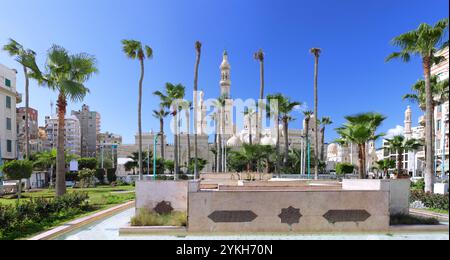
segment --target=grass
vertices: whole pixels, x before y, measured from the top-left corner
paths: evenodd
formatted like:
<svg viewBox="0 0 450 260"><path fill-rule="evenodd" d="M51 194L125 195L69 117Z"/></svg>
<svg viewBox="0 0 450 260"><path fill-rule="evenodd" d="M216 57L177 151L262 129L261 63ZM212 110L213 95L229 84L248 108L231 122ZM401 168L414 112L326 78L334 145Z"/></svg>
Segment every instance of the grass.
<svg viewBox="0 0 450 260"><path fill-rule="evenodd" d="M89 197L89 204L90 206L88 211L76 210L61 213L57 218L50 221L45 221L38 223L29 223L22 230L17 230L4 236L0 233L0 240L25 239L41 232L49 230L55 227L66 223L78 218L84 217L109 208L135 199L134 186L120 186L116 187L106 186L99 186L95 188L77 189L70 188L66 191L69 193L74 192L79 192L83 191L88 193ZM21 201L29 200L32 198L48 198L46 199L54 198L54 190L49 189L33 192L24 192L22 195ZM0 198L0 205L14 205L18 202L16 196L5 196ZM128 191L131 193L116 193L114 192Z"/></svg>
<svg viewBox="0 0 450 260"><path fill-rule="evenodd" d="M185 212L173 212L169 214L161 215L147 210L141 209L136 216L132 218L131 223L132 226L187 226L187 216Z"/></svg>
<svg viewBox="0 0 450 260"><path fill-rule="evenodd" d="M438 225L439 223L438 219L432 218L428 218L411 215L399 214L401 215L395 215L391 216L390 221L390 225L394 225L392 226L399 225Z"/></svg>
<svg viewBox="0 0 450 260"><path fill-rule="evenodd" d="M447 210L435 209L431 208L428 208L424 210L430 211L436 213L449 215L449 211Z"/></svg>

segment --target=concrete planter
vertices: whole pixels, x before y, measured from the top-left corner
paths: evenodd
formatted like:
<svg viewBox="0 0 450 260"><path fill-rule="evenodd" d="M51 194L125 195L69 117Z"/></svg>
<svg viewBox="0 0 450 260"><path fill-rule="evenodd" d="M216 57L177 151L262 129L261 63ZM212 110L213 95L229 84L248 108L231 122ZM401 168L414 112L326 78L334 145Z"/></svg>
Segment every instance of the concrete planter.
<svg viewBox="0 0 450 260"><path fill-rule="evenodd" d="M169 202L174 211L187 212L187 207L188 181L147 181L136 181L136 210L145 209L153 211L156 206L160 203L164 201Z"/></svg>
<svg viewBox="0 0 450 260"><path fill-rule="evenodd" d="M449 187L447 183L435 183L434 186L434 193L437 194L441 194L443 195L448 194L448 189Z"/></svg>

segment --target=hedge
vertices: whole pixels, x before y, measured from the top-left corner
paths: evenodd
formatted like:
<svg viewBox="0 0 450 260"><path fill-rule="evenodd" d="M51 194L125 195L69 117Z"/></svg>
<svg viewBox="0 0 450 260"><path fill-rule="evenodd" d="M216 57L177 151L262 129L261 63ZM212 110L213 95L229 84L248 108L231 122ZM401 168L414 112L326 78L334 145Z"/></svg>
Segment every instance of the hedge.
<svg viewBox="0 0 450 260"><path fill-rule="evenodd" d="M416 190L412 190L411 193L411 202L420 201L428 208L433 209L445 210L448 211L449 209L449 195L434 194L430 193L425 193L424 191Z"/></svg>

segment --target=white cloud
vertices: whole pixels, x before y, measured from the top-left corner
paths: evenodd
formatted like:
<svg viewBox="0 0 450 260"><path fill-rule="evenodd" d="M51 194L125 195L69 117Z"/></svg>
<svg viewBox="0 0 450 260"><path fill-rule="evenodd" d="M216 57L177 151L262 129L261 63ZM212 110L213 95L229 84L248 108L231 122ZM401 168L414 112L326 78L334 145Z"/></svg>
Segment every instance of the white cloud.
<svg viewBox="0 0 450 260"><path fill-rule="evenodd" d="M404 131L404 127L400 125L395 126L397 127L388 130L386 135L385 137L386 139L390 139L394 137L395 136L402 135L403 137Z"/></svg>

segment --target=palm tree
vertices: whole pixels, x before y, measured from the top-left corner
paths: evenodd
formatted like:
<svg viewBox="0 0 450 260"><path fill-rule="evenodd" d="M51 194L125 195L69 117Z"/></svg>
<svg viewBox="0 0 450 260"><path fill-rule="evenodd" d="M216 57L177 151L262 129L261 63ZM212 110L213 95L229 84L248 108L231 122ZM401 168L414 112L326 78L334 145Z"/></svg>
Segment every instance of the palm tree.
<svg viewBox="0 0 450 260"><path fill-rule="evenodd" d="M252 117L255 113L256 112L252 109L248 108L243 112L244 116L247 116L249 121L249 144L252 145L253 143L252 126Z"/></svg>
<svg viewBox="0 0 450 260"><path fill-rule="evenodd" d="M377 169L382 170L384 174L384 176L388 177L388 173L389 169L395 168L396 163L395 160L389 159L384 159L376 162L377 166Z"/></svg>
<svg viewBox="0 0 450 260"><path fill-rule="evenodd" d="M139 162L139 177L141 181L143 178L142 151L142 121L141 117L142 111L142 88L144 77L145 70L144 69L144 59L153 59L153 52L152 48L146 45L143 47L141 42L133 40L122 40L123 51L129 58L134 59L138 59L140 63L140 77L139 81L138 102L138 135L139 157L140 155Z"/></svg>
<svg viewBox="0 0 450 260"><path fill-rule="evenodd" d="M30 76L29 73L34 74L37 76L41 74L41 73L36 63L36 53L32 50L26 49L20 44L16 41L12 39L9 39L9 43L3 46L3 50L7 52L10 56L14 57L17 62L22 65L25 79L25 105L26 109L25 116L25 156L28 160L30 156L30 148L29 141L30 137L29 130L29 80Z"/></svg>
<svg viewBox="0 0 450 260"><path fill-rule="evenodd" d="M189 166L189 162L191 161L191 150L190 131L190 113L193 108L192 106L192 102L186 101L185 101L181 103L180 109L184 110L186 119L186 123L187 145L187 158L186 162ZM188 166L188 172L190 168Z"/></svg>
<svg viewBox="0 0 450 260"><path fill-rule="evenodd" d="M265 55L262 49L259 49L254 55L254 59L260 62L260 94L259 99L260 101L258 107L258 113L256 125L256 136L257 140L259 140L262 127L262 121L263 113L262 115L263 107L261 101L264 97L265 78L264 77L264 63Z"/></svg>
<svg viewBox="0 0 450 260"><path fill-rule="evenodd" d="M397 154L397 172L398 176L404 175L403 174L403 163L404 153L406 152L418 150L422 145L419 140L415 139L407 139L403 136L399 135L387 140L387 146L392 152L396 152Z"/></svg>
<svg viewBox="0 0 450 260"><path fill-rule="evenodd" d="M267 117L271 118L272 116L274 119L275 128L276 132L276 147L275 151L276 155L276 166L275 173L279 175L280 163L280 132L279 125L281 120L281 115L279 110L279 106L278 104L283 101L284 97L280 94L275 94L277 95L269 95L268 94L267 99L269 103L266 108L267 113Z"/></svg>
<svg viewBox="0 0 450 260"><path fill-rule="evenodd" d="M178 144L179 140L178 136L179 132L178 128L179 124L179 117L180 105L183 101L185 94L185 87L180 84L175 85L171 83L166 83L164 93L160 91L156 91L152 94L159 97L161 101L161 106L171 109L171 114L174 118L174 171L175 173L174 178L176 179L179 174L179 153Z"/></svg>
<svg viewBox="0 0 450 260"><path fill-rule="evenodd" d="M336 129L337 133L342 137L336 141L340 143L353 144L358 145L358 157L359 174L361 179L366 179L366 152L367 142L376 140L383 136L383 134L376 134L377 129L386 118L386 117L380 114L376 113L364 113L353 116L348 116L344 118L348 121L341 127Z"/></svg>
<svg viewBox="0 0 450 260"><path fill-rule="evenodd" d="M315 58L315 66L314 87L314 112L315 118L318 119L318 74L319 58L321 53L321 49L319 48L313 48L309 51L313 54ZM318 160L319 156L318 149L319 146L318 135L319 128L317 120L315 120L315 132L314 130L315 138L315 143L314 148L315 146L314 152L315 160ZM318 163L315 163L315 178L317 181L318 177Z"/></svg>
<svg viewBox="0 0 450 260"><path fill-rule="evenodd" d="M311 118L313 114L313 112L308 110L303 112L305 122L304 137L306 142L304 152L304 161L306 161L306 157L309 152L309 150L308 152L310 146L309 143L309 127ZM305 173L308 172L309 167L310 166L305 163L305 167L304 171Z"/></svg>
<svg viewBox="0 0 450 260"><path fill-rule="evenodd" d="M89 90L84 84L88 81L93 74L97 73L96 60L94 57L85 53L71 55L61 46L53 45L48 52L48 57L46 65L46 72L42 75L34 75L33 77L37 79L41 85L45 85L52 90L58 92L58 98L57 102L58 114L57 145L56 180L56 196L63 196L66 192L65 176L66 172L65 157L65 118L68 99L74 102L78 102L83 100Z"/></svg>
<svg viewBox="0 0 450 260"><path fill-rule="evenodd" d="M164 161L165 157L165 153L164 134L164 119L171 114L163 107L159 107L161 108L158 110L153 110L153 117L159 120L160 124L160 134L161 142L160 140L161 150L161 157Z"/></svg>
<svg viewBox="0 0 450 260"><path fill-rule="evenodd" d="M283 124L284 138L285 147L283 164L284 168L286 168L288 163L289 155L289 122L293 120L293 118L291 114L295 108L301 105L302 103L294 101L292 101L288 98L284 96L281 94L276 94L271 96L275 99L278 100L278 111L280 115L280 118Z"/></svg>
<svg viewBox="0 0 450 260"><path fill-rule="evenodd" d="M324 155L325 139L325 135L326 127L329 125L333 124L333 123L330 117L324 117L320 120L320 124L322 125L321 131L321 135L322 143L321 148L320 159L322 162L325 161Z"/></svg>
<svg viewBox="0 0 450 260"><path fill-rule="evenodd" d="M426 126L425 137L426 149L425 192L433 192L434 174L434 150L432 124L433 126L433 115L434 111L432 111L433 95L431 87L431 65L439 63L443 60L443 56L436 56L437 49L448 46L448 41L444 39L448 26L448 18L444 18L436 23L434 26L424 23L423 23L415 30L410 31L394 38L392 42L393 45L401 48L401 52L395 52L388 56L386 62L399 57L403 62L409 62L412 55L416 55L421 56L425 83L425 94ZM438 47L442 42L445 41L442 45Z"/></svg>
<svg viewBox="0 0 450 260"><path fill-rule="evenodd" d="M196 41L195 45L196 53L195 73L194 74L194 179L198 179L199 175L198 174L198 131L197 127L198 115L198 91L198 74L201 55L201 49L202 45L200 41Z"/></svg>
<svg viewBox="0 0 450 260"><path fill-rule="evenodd" d="M449 84L449 79L444 79L446 80L439 81L439 77L435 75L430 78L431 90L432 94L434 98L432 102L432 111L439 104L443 102L449 98L449 94L448 90ZM426 110L426 102L425 85L425 81L421 79L416 82L412 87L414 93L410 93L403 96L403 100L408 100L409 102L418 104L421 110L424 111Z"/></svg>
<svg viewBox="0 0 450 260"><path fill-rule="evenodd" d="M226 94L218 98L214 103L214 105L218 111L218 117L217 121L219 126L218 131L219 129L218 140L218 158L219 162L218 169L219 172L225 171L226 166L225 168L224 161L226 156L225 153L225 145L224 141L225 127L225 109L227 98Z"/></svg>

